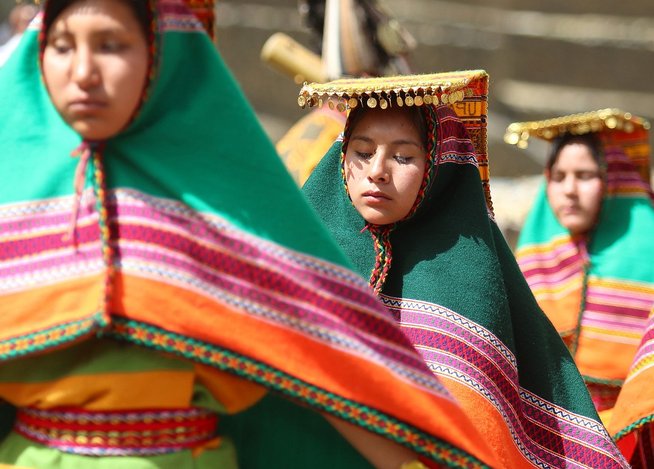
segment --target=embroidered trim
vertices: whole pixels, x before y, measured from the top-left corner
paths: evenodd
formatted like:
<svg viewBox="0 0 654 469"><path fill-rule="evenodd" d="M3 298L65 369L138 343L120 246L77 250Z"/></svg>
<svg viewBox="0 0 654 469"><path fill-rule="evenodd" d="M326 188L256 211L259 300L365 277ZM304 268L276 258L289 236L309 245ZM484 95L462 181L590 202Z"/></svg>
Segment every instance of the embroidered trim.
<svg viewBox="0 0 654 469"><path fill-rule="evenodd" d="M69 408L44 410L32 408L19 408L14 429L17 433L28 439L48 447L67 453L92 456L133 456L166 454L200 446L216 437L217 414L208 410L197 408L162 410L90 411Z"/></svg>
<svg viewBox="0 0 654 469"><path fill-rule="evenodd" d="M57 325L26 335L0 342L0 360L6 360L16 358L45 350L49 350L68 343L76 341L90 334L99 328L102 318L101 314L96 314L90 317Z"/></svg>

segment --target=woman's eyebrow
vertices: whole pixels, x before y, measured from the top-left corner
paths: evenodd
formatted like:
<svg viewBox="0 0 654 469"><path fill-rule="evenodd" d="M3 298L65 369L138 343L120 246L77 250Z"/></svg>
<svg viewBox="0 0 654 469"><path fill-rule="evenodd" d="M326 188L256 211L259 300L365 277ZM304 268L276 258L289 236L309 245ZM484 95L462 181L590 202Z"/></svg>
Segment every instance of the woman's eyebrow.
<svg viewBox="0 0 654 469"><path fill-rule="evenodd" d="M411 145L415 146L419 148L423 148L421 144L417 143L416 141L404 139L400 139L390 142L394 145ZM360 140L366 143L375 143L373 139L363 135L353 135L350 139L350 141Z"/></svg>
<svg viewBox="0 0 654 469"><path fill-rule="evenodd" d="M124 34L128 35L133 33L132 31L118 27L107 27L102 29L92 31L90 34L91 37L105 36L118 35ZM73 36L73 34L66 26L61 28L52 28L48 35L49 38L54 37L69 36Z"/></svg>
<svg viewBox="0 0 654 469"><path fill-rule="evenodd" d="M119 27L112 27L110 26L105 28L93 31L91 35L93 37L105 36L126 35L131 35L138 32L127 29Z"/></svg>
<svg viewBox="0 0 654 469"><path fill-rule="evenodd" d="M419 148L422 148L422 145L412 140L399 139L392 142L393 144L398 145L413 145Z"/></svg>
<svg viewBox="0 0 654 469"><path fill-rule="evenodd" d="M70 31L66 28L51 28L51 29L48 33L47 38L49 39L67 36L71 36L71 35Z"/></svg>
<svg viewBox="0 0 654 469"><path fill-rule="evenodd" d="M354 135L349 139L352 141L358 140L362 141L366 143L374 143L374 140L370 138L363 135Z"/></svg>

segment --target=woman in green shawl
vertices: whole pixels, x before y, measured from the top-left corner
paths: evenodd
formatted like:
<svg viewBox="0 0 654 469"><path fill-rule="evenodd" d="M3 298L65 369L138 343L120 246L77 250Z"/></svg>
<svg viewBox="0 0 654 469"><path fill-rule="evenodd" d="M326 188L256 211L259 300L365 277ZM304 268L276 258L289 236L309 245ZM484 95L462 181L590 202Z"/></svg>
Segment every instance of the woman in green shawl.
<svg viewBox="0 0 654 469"><path fill-rule="evenodd" d="M514 123L507 130L506 140L525 147L531 136L549 141L551 149L544 173L544 182L520 234L516 255L520 266L538 302L568 346L589 389L599 414L607 425L611 420L612 411L646 328L648 316L654 307L654 267L651 261L654 256L654 209L650 182L649 122L615 108L584 113L557 117L541 121Z"/></svg>
<svg viewBox="0 0 654 469"><path fill-rule="evenodd" d="M369 282L433 372L475 420L475 424L496 457L497 467L623 467L627 466L599 420L579 372L559 336L538 307L506 243L493 220L487 183L486 132L488 77L482 70L429 75L337 80L327 84L306 84L300 93L299 105L347 105L350 111L344 132L315 170L302 189L362 276L369 277Z"/></svg>
<svg viewBox="0 0 654 469"><path fill-rule="evenodd" d="M51 0L0 74L0 341L0 400L17 410L16 417L1 422L11 430L0 442L0 463L42 468L139 468L236 467L258 467L398 467L419 457L427 464L461 467L486 467L496 465L470 421L427 367L362 280L349 269L349 263L301 196L199 23L180 0Z"/></svg>

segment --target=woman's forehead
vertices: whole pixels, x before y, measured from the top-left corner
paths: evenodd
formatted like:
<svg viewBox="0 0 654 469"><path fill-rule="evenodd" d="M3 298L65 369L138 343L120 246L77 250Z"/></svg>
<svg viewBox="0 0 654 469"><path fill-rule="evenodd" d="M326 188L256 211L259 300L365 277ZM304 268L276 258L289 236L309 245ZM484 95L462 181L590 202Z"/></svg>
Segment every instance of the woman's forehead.
<svg viewBox="0 0 654 469"><path fill-rule="evenodd" d="M355 113L351 113L349 117L350 128L352 132L361 130L364 128L370 129L379 127L400 126L411 126L406 130L411 131L411 130L418 131L417 121L420 117L416 114L421 111L416 109L398 108L390 108L385 110L377 109L362 109Z"/></svg>
<svg viewBox="0 0 654 469"><path fill-rule="evenodd" d="M92 29L96 26L106 28L107 23L112 23L112 28L117 30L124 29L132 29L135 23L140 23L137 3L133 3L123 0L53 0L46 5L46 13L45 28L48 33L53 26L59 29L68 29L74 22L78 25L82 24ZM102 20L102 25L97 23ZM145 25L141 25L144 30Z"/></svg>
<svg viewBox="0 0 654 469"><path fill-rule="evenodd" d="M591 150L587 144L582 142L577 141L566 144L561 148L557 157L552 167L559 168L568 168L572 169L581 168L587 168L591 167L595 168L599 167L592 154Z"/></svg>

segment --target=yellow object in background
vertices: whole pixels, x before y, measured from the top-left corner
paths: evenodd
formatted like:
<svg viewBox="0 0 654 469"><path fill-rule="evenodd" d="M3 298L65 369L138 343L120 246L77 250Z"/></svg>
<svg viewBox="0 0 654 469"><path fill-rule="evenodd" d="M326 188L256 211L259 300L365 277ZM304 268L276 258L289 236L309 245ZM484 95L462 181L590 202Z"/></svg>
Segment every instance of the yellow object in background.
<svg viewBox="0 0 654 469"><path fill-rule="evenodd" d="M295 123L283 137L277 142L276 147L284 163L298 185L302 186L316 166L343 130L346 118L345 113L325 107L316 109Z"/></svg>
<svg viewBox="0 0 654 469"><path fill-rule="evenodd" d="M314 53L287 35L279 32L272 35L266 42L261 51L261 59L280 72L290 76L294 79L298 85L306 81L323 82L327 81L322 61L320 56Z"/></svg>

